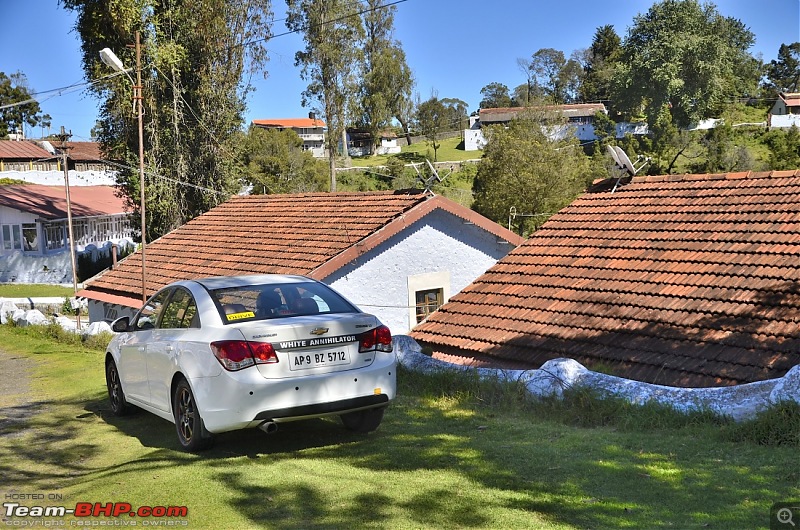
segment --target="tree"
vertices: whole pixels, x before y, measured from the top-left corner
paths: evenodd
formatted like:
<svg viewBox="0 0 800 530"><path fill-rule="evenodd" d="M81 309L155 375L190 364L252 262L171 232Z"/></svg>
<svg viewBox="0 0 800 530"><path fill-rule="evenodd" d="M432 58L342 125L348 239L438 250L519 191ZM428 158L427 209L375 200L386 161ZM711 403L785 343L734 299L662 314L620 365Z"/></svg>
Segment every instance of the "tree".
<svg viewBox="0 0 800 530"><path fill-rule="evenodd" d="M277 130L251 126L244 140L244 149L242 153L242 162L246 169L246 180L252 187L254 193L287 193L323 191L327 189L327 170L324 162L314 158L311 153L302 149L303 140L291 129Z"/></svg>
<svg viewBox="0 0 800 530"><path fill-rule="evenodd" d="M287 28L303 35L306 49L296 52L295 65L301 67L301 76L308 84L302 95L302 106L309 106L324 114L328 129L326 141L329 159L330 191L336 192L335 163L339 139L343 135L346 123L348 103L356 92L355 69L362 59L359 45L364 35L364 29L359 14L347 0L287 0Z"/></svg>
<svg viewBox="0 0 800 530"><path fill-rule="evenodd" d="M791 44L781 44L778 54L777 59L771 61L767 68L767 76L768 80L766 86L777 93L782 92L797 92L800 88L800 42L796 42Z"/></svg>
<svg viewBox="0 0 800 530"><path fill-rule="evenodd" d="M530 217L518 217L513 221L520 234L530 232L545 221L548 216L570 203L585 187L589 172L588 159L574 137L553 142L544 135L541 123L545 117L527 114L511 121L507 128L496 126L489 127L488 138L473 186L475 197L472 209L493 220L504 225L508 222L511 208Z"/></svg>
<svg viewBox="0 0 800 530"><path fill-rule="evenodd" d="M517 58L516 62L518 67L525 77L526 81L525 83L517 86L514 90L514 95L513 97L518 106L528 106L529 102L534 98L534 79L531 67L531 60L526 58Z"/></svg>
<svg viewBox="0 0 800 530"><path fill-rule="evenodd" d="M566 64L566 60L564 56L563 52L550 48L543 48L533 54L529 65L532 76L532 84L535 91L540 91L554 103L563 103L564 99L561 72Z"/></svg>
<svg viewBox="0 0 800 530"><path fill-rule="evenodd" d="M787 130L779 130L777 129L770 131L766 134L765 143L770 149L770 169L777 170L795 170L800 167L800 131L795 125Z"/></svg>
<svg viewBox="0 0 800 530"><path fill-rule="evenodd" d="M145 185L148 241L159 237L220 203L239 190L241 185L237 149L245 105L244 96L248 88L242 81L244 72L261 70L267 58L263 38L269 36L270 0L175 0L167 3L150 0L116 0L111 8L108 3L95 0L64 0L64 8L78 12L76 27L81 39L83 69L87 78L101 81L91 87L101 101L99 125L96 129L107 156L128 163L118 179L131 208L139 214L140 186ZM144 114L144 148L147 179L140 183L138 168L138 131L136 114L131 112L132 84L127 76L107 77L113 72L100 61L99 50L110 47L128 68L137 64L131 46L138 31L142 38L142 71Z"/></svg>
<svg viewBox="0 0 800 530"><path fill-rule="evenodd" d="M480 92L483 97L479 105L480 109L493 108L502 108L514 106L507 86L498 82L493 82L481 89Z"/></svg>
<svg viewBox="0 0 800 530"><path fill-rule="evenodd" d="M456 98L443 98L440 100L445 110L445 120L443 130L461 130L465 128L468 121L468 104L463 100Z"/></svg>
<svg viewBox="0 0 800 530"><path fill-rule="evenodd" d="M390 125L392 117L403 123L406 131L408 121L404 120L407 103L410 100L414 82L412 73L406 62L405 54L399 42L393 39L393 30L395 6L385 4L385 0L365 0L365 10L363 17L365 31L364 60L359 111L355 113L357 125L368 130L377 143L380 130Z"/></svg>
<svg viewBox="0 0 800 530"><path fill-rule="evenodd" d="M754 36L740 21L720 15L713 4L701 4L696 0L662 0L652 6L645 15L637 15L622 46L622 53L616 69L612 85L612 97L619 108L629 115L645 114L649 124L653 125L663 107L669 108L678 126L685 127L702 119L718 116L727 100L755 89L754 78L758 70L758 62L747 52L754 42Z"/></svg>
<svg viewBox="0 0 800 530"><path fill-rule="evenodd" d="M437 152L440 145L438 141L439 134L447 129L449 118L449 113L442 101L433 95L430 99L422 103L418 106L417 119L420 131L434 150L434 161L437 161Z"/></svg>
<svg viewBox="0 0 800 530"><path fill-rule="evenodd" d="M34 127L46 121L48 127L50 116L42 116L39 104L32 96L28 86L26 76L19 71L9 76L0 71L0 107L5 107L0 109L0 138L6 137L9 133L14 132L24 133L23 126Z"/></svg>
<svg viewBox="0 0 800 530"><path fill-rule="evenodd" d="M580 90L583 80L586 60L586 50L576 50L566 62L558 74L558 84L559 90L556 96L556 102L561 104L570 103L574 103L580 101Z"/></svg>
<svg viewBox="0 0 800 530"><path fill-rule="evenodd" d="M611 24L597 28L591 45L588 51L588 57L580 90L580 99L585 102L608 100L610 96L610 88L614 70L614 66L619 59L621 52L621 40Z"/></svg>

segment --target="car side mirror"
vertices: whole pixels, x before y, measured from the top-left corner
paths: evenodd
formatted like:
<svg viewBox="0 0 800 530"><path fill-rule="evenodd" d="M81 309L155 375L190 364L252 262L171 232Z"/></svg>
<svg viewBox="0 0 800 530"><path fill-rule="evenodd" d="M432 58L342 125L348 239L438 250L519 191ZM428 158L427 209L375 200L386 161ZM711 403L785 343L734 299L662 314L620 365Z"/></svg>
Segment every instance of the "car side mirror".
<svg viewBox="0 0 800 530"><path fill-rule="evenodd" d="M112 331L117 332L125 332L129 331L130 325L130 319L127 315L114 320L111 325Z"/></svg>

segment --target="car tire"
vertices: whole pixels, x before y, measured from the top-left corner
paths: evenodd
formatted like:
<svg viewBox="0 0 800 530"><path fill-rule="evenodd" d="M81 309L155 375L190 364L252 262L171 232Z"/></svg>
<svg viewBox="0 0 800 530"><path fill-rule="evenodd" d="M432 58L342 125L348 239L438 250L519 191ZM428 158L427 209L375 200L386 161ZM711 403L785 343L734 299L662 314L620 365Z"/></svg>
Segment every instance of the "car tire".
<svg viewBox="0 0 800 530"><path fill-rule="evenodd" d="M116 416L126 416L134 411L134 407L127 403L121 384L119 372L113 359L109 357L106 363L106 379L107 387L112 413Z"/></svg>
<svg viewBox="0 0 800 530"><path fill-rule="evenodd" d="M382 421L386 407L382 407L352 412L340 415L342 422L347 429L355 432L366 433L374 431L378 428Z"/></svg>
<svg viewBox="0 0 800 530"><path fill-rule="evenodd" d="M190 452L196 452L209 448L213 443L213 435L205 429L202 419L197 408L194 396L188 382L182 378L176 385L173 396L173 411L178 440L183 449Z"/></svg>

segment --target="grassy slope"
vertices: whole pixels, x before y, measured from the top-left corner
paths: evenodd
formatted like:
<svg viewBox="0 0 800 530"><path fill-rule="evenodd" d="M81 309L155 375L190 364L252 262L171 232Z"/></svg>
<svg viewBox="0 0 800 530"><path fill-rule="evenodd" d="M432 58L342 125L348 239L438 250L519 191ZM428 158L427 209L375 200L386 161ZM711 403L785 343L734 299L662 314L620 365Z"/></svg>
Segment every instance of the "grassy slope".
<svg viewBox="0 0 800 530"><path fill-rule="evenodd" d="M75 291L72 287L66 287L57 285L37 284L26 284L11 283L7 284L0 284L0 298L44 297L69 297L73 296Z"/></svg>
<svg viewBox="0 0 800 530"><path fill-rule="evenodd" d="M3 492L62 493L67 506L76 502L127 502L140 505L188 506L191 528L767 528L770 504L800 496L796 448L726 442L719 437L720 426L701 422L682 427L638 429L571 426L535 406L508 406L515 396L481 395L449 377L437 379L400 371L399 397L376 434L358 435L347 432L335 421L317 420L284 425L269 437L257 430L221 434L214 449L196 456L177 451L173 425L146 413L118 419L110 414L104 389L101 352L34 336L34 332L0 326L0 341L5 351L36 361L38 366L31 384L34 400L18 409L25 419L5 427L0 452Z"/></svg>
<svg viewBox="0 0 800 530"><path fill-rule="evenodd" d="M420 162L424 162L426 157L432 161L434 158L434 153L433 149L428 142L420 141L409 146L402 147L400 155L379 155L371 157L361 157L352 159L352 165L355 167L370 167L384 165L390 156L398 156L407 163ZM460 161L481 159L482 151L465 151L460 147L462 143L461 138L452 138L440 140L441 147L437 151L437 161Z"/></svg>

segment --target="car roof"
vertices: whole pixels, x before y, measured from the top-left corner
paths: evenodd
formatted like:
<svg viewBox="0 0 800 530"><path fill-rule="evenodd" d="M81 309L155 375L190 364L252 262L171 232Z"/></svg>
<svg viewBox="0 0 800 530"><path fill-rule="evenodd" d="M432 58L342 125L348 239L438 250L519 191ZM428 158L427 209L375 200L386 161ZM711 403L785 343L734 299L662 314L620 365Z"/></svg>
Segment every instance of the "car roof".
<svg viewBox="0 0 800 530"><path fill-rule="evenodd" d="M297 275L263 274L260 275L221 276L189 280L200 284L206 288L212 290L263 284L298 283L317 282L307 277Z"/></svg>

